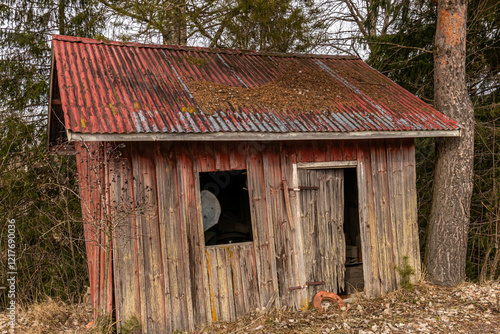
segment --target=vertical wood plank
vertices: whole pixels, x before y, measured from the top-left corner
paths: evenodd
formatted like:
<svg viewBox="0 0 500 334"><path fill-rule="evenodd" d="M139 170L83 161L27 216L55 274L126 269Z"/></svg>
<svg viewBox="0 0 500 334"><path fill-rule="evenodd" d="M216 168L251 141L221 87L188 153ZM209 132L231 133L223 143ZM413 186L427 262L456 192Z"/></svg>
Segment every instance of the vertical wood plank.
<svg viewBox="0 0 500 334"><path fill-rule="evenodd" d="M255 248L255 244L253 244L249 247L242 248L242 252L244 261L242 261L242 270L246 275L244 281L246 288L244 291L245 295L245 299L248 303L248 307L247 311L256 310L254 309L260 308L263 303L261 299L261 294L260 290L262 286L259 281L260 280L257 267L257 252Z"/></svg>
<svg viewBox="0 0 500 334"><path fill-rule="evenodd" d="M339 140L334 140L336 141L331 141L331 147L330 151L331 155L331 161L342 161L343 159L343 141Z"/></svg>
<svg viewBox="0 0 500 334"><path fill-rule="evenodd" d="M395 258L395 265L400 268L403 264L403 257L408 256L409 262L412 255L408 253L409 249L408 244L411 244L411 237L412 237L404 227L405 214L404 211L404 201L403 192L404 194L403 155L402 148L400 140L386 140L387 150L388 174L389 192L391 216L391 221L393 233L393 250ZM396 281L398 287L401 279L396 272Z"/></svg>
<svg viewBox="0 0 500 334"><path fill-rule="evenodd" d="M380 198L377 209L379 209L380 216L377 219L380 230L384 236L380 250L381 256L384 259L382 265L383 271L385 275L384 284L384 293L391 291L397 288L397 283L396 272L394 268L396 264L396 258L397 254L394 252L397 248L394 237L394 230L392 226L391 215L391 203L389 193L386 146L384 140L373 144L372 154L375 154L375 159L377 162L375 170L378 176L377 181L374 181L374 187Z"/></svg>
<svg viewBox="0 0 500 334"><path fill-rule="evenodd" d="M215 155L217 170L220 171L224 171L231 170L230 153L229 144L226 142L218 142L214 144Z"/></svg>
<svg viewBox="0 0 500 334"><path fill-rule="evenodd" d="M216 166L215 157L214 147L212 142L201 142L197 143L196 142L198 154L197 162L199 167L199 172L211 172L217 170Z"/></svg>
<svg viewBox="0 0 500 334"><path fill-rule="evenodd" d="M243 293L243 284L242 279L243 279L241 267L240 251L241 247L228 248L229 260L231 268L232 277L233 285L233 290L235 310L235 316L236 318L245 314L246 310L246 305Z"/></svg>
<svg viewBox="0 0 500 334"><path fill-rule="evenodd" d="M269 244L269 251L267 260L270 264L271 278L272 279L270 289L272 289L272 293L278 294L278 284L275 249L275 236L276 222L282 222L283 218L282 211L277 211L277 200L281 200L281 183L279 178L275 178L276 173L279 173L279 160L278 156L279 148L273 144L262 152L263 174L262 180L265 185L265 197L267 224L265 233L266 235L266 240ZM263 306L271 307L274 305L279 306L279 297L276 296L273 303L269 304L267 300ZM284 207L280 201L280 208Z"/></svg>
<svg viewBox="0 0 500 334"><path fill-rule="evenodd" d="M245 148L245 144L242 142L233 142L229 144L230 164L230 169L233 170L241 170L246 169Z"/></svg>
<svg viewBox="0 0 500 334"><path fill-rule="evenodd" d="M313 147L314 161L316 162L320 162L329 161L329 155L327 159L327 153L328 142L326 141L314 141Z"/></svg>
<svg viewBox="0 0 500 334"><path fill-rule="evenodd" d="M352 140L346 140L344 141L343 142L343 160L348 161L353 161L357 159L357 145L358 141Z"/></svg>
<svg viewBox="0 0 500 334"><path fill-rule="evenodd" d="M265 180L262 156L262 151L252 152L247 156L248 175L248 179L251 215L253 231L253 237L256 254L255 255L256 265L259 282L260 301L265 305L274 292L273 272L271 262L275 262L274 249L274 244L271 238L270 226L267 215L267 203L265 185Z"/></svg>
<svg viewBox="0 0 500 334"><path fill-rule="evenodd" d="M219 298L219 316L220 320L225 321L230 321L231 317L230 312L230 302L228 293L229 291L229 283L227 280L227 266L225 252L226 254L225 250L222 246L221 248L216 248L217 266L216 264L217 271Z"/></svg>
<svg viewBox="0 0 500 334"><path fill-rule="evenodd" d="M219 293L218 289L219 283L217 271L217 254L216 249L207 246L206 251L207 269L209 281L210 307L212 319L213 322L218 321L220 316L219 297Z"/></svg>
<svg viewBox="0 0 500 334"><path fill-rule="evenodd" d="M312 141L299 141L295 143L295 149L297 162L314 162L314 157L313 146Z"/></svg>
<svg viewBox="0 0 500 334"><path fill-rule="evenodd" d="M151 144L140 143L137 150L138 166L137 174L139 198L135 197L142 203L143 207L139 209L142 216L141 221L144 257L145 261L146 293L144 302L148 305L148 331L153 332L162 331L166 326L166 312L164 298L159 299L156 297L165 295L165 286L163 265L161 255L161 249L159 223L158 216L156 170L154 159L154 148Z"/></svg>
<svg viewBox="0 0 500 334"><path fill-rule="evenodd" d="M156 187L155 174L154 176L155 168L153 160L153 153L151 148L141 143L136 145L135 149L132 153L132 157L134 162L135 178L134 186L136 202L139 206L136 209L138 213L136 221L137 221L140 261L139 269L140 275L140 291L144 298L142 302L144 306L142 313L142 317L145 328L147 332L152 333L162 330L165 326L165 312L163 298L160 303L156 297L165 295L162 288L162 281L161 262L158 251L159 249L158 239L159 233L157 215L156 194L154 190Z"/></svg>
<svg viewBox="0 0 500 334"><path fill-rule="evenodd" d="M380 236L377 233L376 219L374 207L375 203L373 188L372 171L372 167L370 143L366 141L358 143L358 166L357 168L358 176L359 216L360 220L360 234L362 245L362 252L364 280L366 288L367 294L371 296L378 296L381 292L381 280L379 271L378 246L377 238Z"/></svg>
<svg viewBox="0 0 500 334"><path fill-rule="evenodd" d="M113 255L115 303L116 315L117 321L125 321L134 315L140 318L140 308L139 287L137 284L137 271L134 269L138 267L137 255L134 245L135 241L134 237L133 222L136 218L133 206L134 201L132 185L132 172L130 164L129 150L126 150L121 157L116 157L112 158L110 167L111 177L110 183L111 215L112 219L116 222L113 234Z"/></svg>
<svg viewBox="0 0 500 334"><path fill-rule="evenodd" d="M415 281L420 279L421 273L421 269L420 252L418 232L417 207L416 175L415 148L413 139L408 139L402 141L403 155L403 168L405 196L405 203L404 210L406 219L404 220L405 228L411 236L411 241L408 246L410 247L410 264L415 270Z"/></svg>
<svg viewBox="0 0 500 334"><path fill-rule="evenodd" d="M388 200L386 192L386 186L387 174L385 163L385 148L378 141L370 143L371 150L372 168L373 191L375 210L375 216L378 235L377 241L378 245L379 268L381 276L382 293L389 292L393 283L393 275L390 273L394 271L394 264L392 255L391 238L390 232L387 227L390 217L388 207Z"/></svg>
<svg viewBox="0 0 500 334"><path fill-rule="evenodd" d="M196 180L197 166L193 158L192 151L193 147L189 145L180 145L176 147L176 157L178 177L178 184L180 191L180 221L181 237L176 243L179 248L179 253L182 271L179 277L179 285L183 295L180 295L182 305L186 305L184 315L183 329L193 330L195 319L206 319L205 299L200 297L204 292L206 270L204 270L205 257L204 254L204 240L202 228L199 192L196 191L198 182Z"/></svg>
<svg viewBox="0 0 500 334"><path fill-rule="evenodd" d="M178 301L178 297L183 293L179 291L178 280L178 252L175 245L178 241L178 233L183 233L178 228L178 223L180 219L178 208L178 199L177 176L174 158L173 144L169 143L155 143L155 156L157 180L158 204L159 226L159 232L161 245L160 249L164 271L164 282L165 290L163 298L164 298L166 313L166 327L167 331L182 327L182 322L178 319L182 319L182 314L181 306Z"/></svg>

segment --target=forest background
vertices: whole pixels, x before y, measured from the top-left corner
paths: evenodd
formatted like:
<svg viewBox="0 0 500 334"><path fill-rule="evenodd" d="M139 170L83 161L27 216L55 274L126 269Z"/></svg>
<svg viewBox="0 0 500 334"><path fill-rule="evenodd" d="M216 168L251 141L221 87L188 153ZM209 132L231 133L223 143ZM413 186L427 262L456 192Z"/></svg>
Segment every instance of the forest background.
<svg viewBox="0 0 500 334"><path fill-rule="evenodd" d="M297 52L356 55L400 85L430 104L434 104L433 52L437 18L435 1L429 0L127 0L1 0L0 8L0 286L7 286L7 226L10 219L16 220L17 270L17 301L22 304L37 302L48 296L70 302L79 302L86 291L88 277L74 156L59 156L47 151L47 114L51 52L51 34L151 43L176 44L284 52ZM469 0L468 4L467 27L467 58L466 62L468 90L474 105L475 128L474 188L471 206L471 217L467 255L467 278L473 281L499 280L500 275L500 103L497 98L500 87L500 2L496 0ZM432 197L432 184L435 161L435 139L416 139L419 229L422 257L425 251L427 229ZM6 294L0 293L0 305L6 306L9 301Z"/></svg>

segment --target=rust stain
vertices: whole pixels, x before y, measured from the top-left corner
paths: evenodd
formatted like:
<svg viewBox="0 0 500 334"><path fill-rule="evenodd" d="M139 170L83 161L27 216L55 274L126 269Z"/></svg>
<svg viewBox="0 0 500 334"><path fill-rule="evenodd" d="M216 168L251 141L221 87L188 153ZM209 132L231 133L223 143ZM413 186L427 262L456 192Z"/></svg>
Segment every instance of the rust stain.
<svg viewBox="0 0 500 334"><path fill-rule="evenodd" d="M442 32L446 39L446 44L453 46L461 43L459 31L461 29L463 29L463 23L465 19L465 9L462 5L455 13L451 14L448 10L444 9L439 11L438 15L439 29Z"/></svg>
<svg viewBox="0 0 500 334"><path fill-rule="evenodd" d="M53 40L65 127L75 132L116 134L152 132L171 133L219 133L224 132L273 133L431 130L451 130L459 128L457 124L369 67L359 59L351 57L305 55L286 55L199 48L186 50L164 46L151 47L111 42L105 45L94 40L54 35ZM459 13L443 11L441 26L454 43L465 43L453 35L454 29L464 29L456 21L466 16L462 8ZM89 94L87 85L79 81L74 85L71 76L80 74L74 65L75 61L81 63L93 88ZM349 83L349 88L334 80L319 63L321 63ZM86 107L81 106L75 97L86 91ZM121 57L115 57L114 47L132 63L125 63ZM224 63L207 61L212 55L224 59ZM166 58L172 62L166 65L161 60ZM136 75L127 76L133 67ZM85 127L81 126L81 118L85 118ZM100 64L96 68L90 59ZM363 95L374 103L367 103ZM203 62L205 70L199 70ZM140 57L136 49L141 48ZM89 59L82 56L89 53Z"/></svg>

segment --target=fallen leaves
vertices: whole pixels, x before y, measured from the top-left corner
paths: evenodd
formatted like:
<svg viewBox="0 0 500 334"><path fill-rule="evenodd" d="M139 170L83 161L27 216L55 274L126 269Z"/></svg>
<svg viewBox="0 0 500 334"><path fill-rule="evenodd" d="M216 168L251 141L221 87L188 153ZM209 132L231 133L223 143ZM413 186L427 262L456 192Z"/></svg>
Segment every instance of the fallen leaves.
<svg viewBox="0 0 500 334"><path fill-rule="evenodd" d="M400 290L377 298L366 298L359 294L345 300L347 307L343 312L336 307L329 307L323 314L314 310L294 311L283 309L273 310L267 313L255 312L232 323L216 323L209 327L197 330L193 333L212 333L216 334L229 333L307 333L327 334L332 333L358 333L362 334L397 333L500 333L500 283L492 283L481 285L467 283L454 288L443 288L422 283L416 285L413 291ZM92 309L86 305L69 305L51 300L33 305L28 308L19 310L16 316L16 333L58 333L88 333L85 325L92 320ZM10 334L7 313L0 314L0 334Z"/></svg>
<svg viewBox="0 0 500 334"><path fill-rule="evenodd" d="M346 300L347 306L346 310L342 311L330 306L325 313L320 313L313 310L299 311L292 311L284 309L272 311L265 316L260 315L259 321L254 321L255 316L242 317L238 322L226 323L224 329L214 326L197 331L197 333L212 333L217 334L238 332L243 333L347 333L373 334L380 333L500 333L500 283L492 283L480 286L471 283L463 284L455 288L442 288L422 283L415 286L414 291L400 290L379 298L366 298L359 294L353 298ZM238 331L242 326L246 326L244 331ZM253 321L251 326L245 325Z"/></svg>
<svg viewBox="0 0 500 334"><path fill-rule="evenodd" d="M209 114L215 111L222 111L234 109L245 108L251 111L261 110L265 108L279 111L283 113L294 112L308 113L317 110L324 110L337 111L334 101L349 105L353 105L352 92L326 72L318 69L292 65L276 78L269 82L253 88L248 88L205 81L194 81L188 82L188 86L198 104L204 112Z"/></svg>

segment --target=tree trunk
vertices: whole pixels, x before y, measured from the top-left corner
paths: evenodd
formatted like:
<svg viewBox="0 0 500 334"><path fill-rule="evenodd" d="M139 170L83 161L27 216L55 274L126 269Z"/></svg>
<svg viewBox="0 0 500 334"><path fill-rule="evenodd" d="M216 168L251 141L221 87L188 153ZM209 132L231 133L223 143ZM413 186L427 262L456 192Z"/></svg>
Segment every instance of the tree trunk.
<svg viewBox="0 0 500 334"><path fill-rule="evenodd" d="M433 188L433 197L428 232L425 262L429 280L435 284L449 286L457 284L465 279L465 270L468 232L470 214L470 205L472 190L474 142L474 115L471 101L467 92L465 67L466 35L466 18L467 0L437 0L437 7L438 20L435 39L434 58L435 104L437 109L458 122L462 125L461 137L455 138L436 139L436 167Z"/></svg>
<svg viewBox="0 0 500 334"><path fill-rule="evenodd" d="M163 43L169 45L187 45L187 31L186 8L186 0L174 0L170 2L171 9L170 7L169 12L169 22L167 22L167 26L163 35Z"/></svg>

